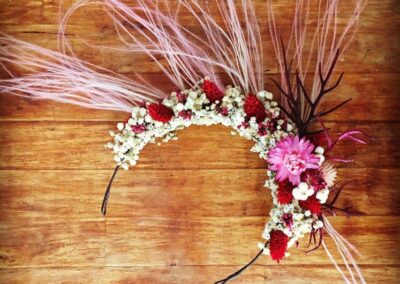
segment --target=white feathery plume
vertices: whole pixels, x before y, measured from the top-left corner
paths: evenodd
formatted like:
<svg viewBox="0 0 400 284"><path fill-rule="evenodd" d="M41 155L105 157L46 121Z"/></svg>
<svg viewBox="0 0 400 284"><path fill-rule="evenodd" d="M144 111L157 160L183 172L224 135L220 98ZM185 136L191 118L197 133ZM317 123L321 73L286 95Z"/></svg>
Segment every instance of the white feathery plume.
<svg viewBox="0 0 400 284"><path fill-rule="evenodd" d="M206 76L222 88L222 84L218 77L218 71L223 70L234 84L239 86L247 92L257 92L263 89L263 68L261 38L256 16L250 0L241 0L239 4L232 0L218 1L217 5L224 22L223 26L219 25L206 6L202 6L197 0L179 0L177 10L173 12L169 1L158 1L138 0L134 8L117 0L79 0L71 6L61 19L58 36L59 53L1 34L1 65L13 78L0 81L0 92L31 97L38 99L48 99L90 108L130 111L131 106L140 101L152 101L166 97L167 90L160 91L141 78L135 81L127 78L95 65L79 60L66 36L66 31L69 19L77 10L92 5L102 5L114 23L115 29L123 47L103 47L128 52L145 54L154 61L167 78L179 89L191 87ZM195 34L178 22L180 9L186 9L202 27L203 36ZM10 63L30 72L26 75L18 77L8 70L5 63ZM240 15L247 23L246 27L242 28L240 21ZM160 55L164 60L158 59Z"/></svg>
<svg viewBox="0 0 400 284"><path fill-rule="evenodd" d="M323 216L324 227L326 231L332 239L336 245L337 249L340 254L348 272L349 276L346 275L340 267L332 255L327 247L325 242L323 240L322 244L329 258L341 275L346 283L351 284L358 284L356 283L366 284L366 282L362 275L361 271L358 265L351 252L352 251L359 256L361 256L357 249L335 230L326 217L327 216Z"/></svg>
<svg viewBox="0 0 400 284"><path fill-rule="evenodd" d="M231 0L216 2L219 13L223 20L223 25L218 24L216 18L211 15L208 5L202 5L196 0L179 0L175 13L172 13L169 1L154 1L138 0L134 7L129 6L117 0L106 0L100 1L82 0L75 3L66 14L62 21L59 35L61 44L60 49L68 52L72 52L65 35L66 26L69 18L77 9L90 5L103 5L109 16L113 20L118 37L124 47L104 46L94 46L96 47L117 50L129 53L143 53L150 57L177 88L182 89L195 85L198 81L206 76L223 88L218 76L220 70L227 74L232 83L241 87L247 92L258 92L264 88L261 37L254 9L250 0L240 0L240 5ZM188 12L197 22L202 29L201 34L197 35L179 23L178 15L181 10ZM240 15L247 24L245 28L241 27ZM162 56L167 65L160 62L156 56Z"/></svg>
<svg viewBox="0 0 400 284"><path fill-rule="evenodd" d="M132 106L143 100L152 101L159 99L165 96L160 90L148 85L143 81L138 83L95 65L83 62L77 59L19 40L0 32L0 62L11 78L0 80L0 92L38 99L48 99L64 103L74 104L83 107L89 108L131 112ZM9 64L22 68L28 74L18 77L5 66ZM97 69L103 73L95 71Z"/></svg>

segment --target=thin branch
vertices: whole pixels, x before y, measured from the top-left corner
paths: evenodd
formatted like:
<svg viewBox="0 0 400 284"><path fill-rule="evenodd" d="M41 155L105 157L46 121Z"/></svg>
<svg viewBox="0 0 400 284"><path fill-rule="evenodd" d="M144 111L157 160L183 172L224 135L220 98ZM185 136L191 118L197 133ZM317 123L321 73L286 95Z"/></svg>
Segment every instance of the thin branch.
<svg viewBox="0 0 400 284"><path fill-rule="evenodd" d="M110 194L111 187L114 179L117 173L120 166L118 165L117 165L114 170L113 174L110 180L106 190L104 196L101 208L101 213L104 217L106 214L107 210L107 206Z"/></svg>
<svg viewBox="0 0 400 284"><path fill-rule="evenodd" d="M316 117L321 117L329 114L334 111L338 109L353 99L351 98L348 99L340 103L334 107L326 111L321 112L316 115Z"/></svg>
<svg viewBox="0 0 400 284"><path fill-rule="evenodd" d="M215 284L224 284L238 276L245 270L253 264L262 254L268 243L267 241L264 245L264 249L263 247L258 253L250 262L234 273L225 278L214 283Z"/></svg>

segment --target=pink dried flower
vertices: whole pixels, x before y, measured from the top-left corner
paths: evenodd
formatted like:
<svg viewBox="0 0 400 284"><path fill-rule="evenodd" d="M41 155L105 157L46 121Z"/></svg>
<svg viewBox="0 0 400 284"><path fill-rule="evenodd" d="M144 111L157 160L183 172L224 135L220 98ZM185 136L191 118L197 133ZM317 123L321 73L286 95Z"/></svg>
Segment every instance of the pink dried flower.
<svg viewBox="0 0 400 284"><path fill-rule="evenodd" d="M278 173L276 177L278 181L283 181L287 179L294 185L298 185L301 181L300 177L302 173L308 169L318 169L319 158L312 153L315 147L312 143L304 138L301 139L297 136L289 136L278 143L276 147L269 152L268 161L270 164L269 169Z"/></svg>
<svg viewBox="0 0 400 284"><path fill-rule="evenodd" d="M138 125L132 125L131 128L133 132L137 134L140 133L141 133L147 130L145 126L141 124L136 124Z"/></svg>

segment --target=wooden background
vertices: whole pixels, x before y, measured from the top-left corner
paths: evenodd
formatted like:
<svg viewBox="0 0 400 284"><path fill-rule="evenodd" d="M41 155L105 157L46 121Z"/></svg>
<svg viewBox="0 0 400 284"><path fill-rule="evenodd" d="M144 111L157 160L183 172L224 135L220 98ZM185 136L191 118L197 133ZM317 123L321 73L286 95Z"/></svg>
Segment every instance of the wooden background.
<svg viewBox="0 0 400 284"><path fill-rule="evenodd" d="M82 109L50 102L40 102L0 95L0 283L212 283L233 272L253 257L270 208L269 192L263 187L266 163L249 151L251 143L231 134L230 130L222 127L193 127L180 133L180 140L159 146L150 145L143 151L139 165L134 169L119 173L112 191L107 219L100 216L100 204L114 165L112 155L102 147L109 140L108 130L115 128L117 122L125 119L126 114ZM329 124L339 130L359 128L377 137L376 142L367 147L344 144L337 148L337 154L356 159L355 163L339 166L339 177L356 180L343 194L339 205L353 204L354 208L368 214L350 218L339 216L331 219L336 228L357 247L364 256L358 260L368 283L399 283L400 252L399 205L400 164L399 81L400 64L399 45L400 4L398 0L370 0L362 17L358 33L338 69L346 71L345 79L335 96L326 102L332 104L344 98L353 97L351 104L329 117ZM86 47L77 37L82 37L98 44L114 42L116 37L97 7L78 11L68 30L74 47L80 57L127 75L139 71L149 78L156 78L159 85L170 84L158 78L154 64L143 57L134 58L127 55L96 50ZM340 283L341 279L322 249L307 255L301 250L291 249L292 256L278 265L265 256L233 283ZM0 0L0 30L48 48L55 48L58 17L58 0ZM279 17L284 23L289 16L291 0L280 1ZM255 1L261 20L265 24L264 1ZM265 69L266 77L273 76L277 69ZM270 43L266 40L266 58L270 55ZM63 4L67 8L74 1L70 0ZM274 90L269 82L266 87Z"/></svg>

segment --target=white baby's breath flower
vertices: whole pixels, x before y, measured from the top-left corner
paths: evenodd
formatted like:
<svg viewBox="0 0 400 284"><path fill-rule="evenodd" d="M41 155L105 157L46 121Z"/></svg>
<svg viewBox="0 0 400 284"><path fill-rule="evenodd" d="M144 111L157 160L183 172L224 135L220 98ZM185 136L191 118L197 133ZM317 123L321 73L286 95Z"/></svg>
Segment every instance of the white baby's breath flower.
<svg viewBox="0 0 400 284"><path fill-rule="evenodd" d="M152 122L153 119L152 119L150 115L146 115L144 118L145 122L149 123Z"/></svg>
<svg viewBox="0 0 400 284"><path fill-rule="evenodd" d="M313 195L314 191L313 189L309 187L307 183L303 182L301 182L298 186L293 189L292 193L294 198L298 200L303 200L301 201L307 200L309 196Z"/></svg>
<svg viewBox="0 0 400 284"><path fill-rule="evenodd" d="M320 220L318 220L314 222L313 227L315 230L316 230L323 227L323 222Z"/></svg>
<svg viewBox="0 0 400 284"><path fill-rule="evenodd" d="M176 106L176 110L179 112L183 110L184 109L184 105L182 103L178 103Z"/></svg>
<svg viewBox="0 0 400 284"><path fill-rule="evenodd" d="M329 190L325 188L326 189L323 189L317 192L316 198L321 201L319 202L322 204L323 204L327 201L329 194Z"/></svg>
<svg viewBox="0 0 400 284"><path fill-rule="evenodd" d="M121 131L124 129L124 123L119 123L117 124L117 128L120 132Z"/></svg>
<svg viewBox="0 0 400 284"><path fill-rule="evenodd" d="M140 108L139 113L142 117L145 116L146 112L147 114L147 109L145 108Z"/></svg>

